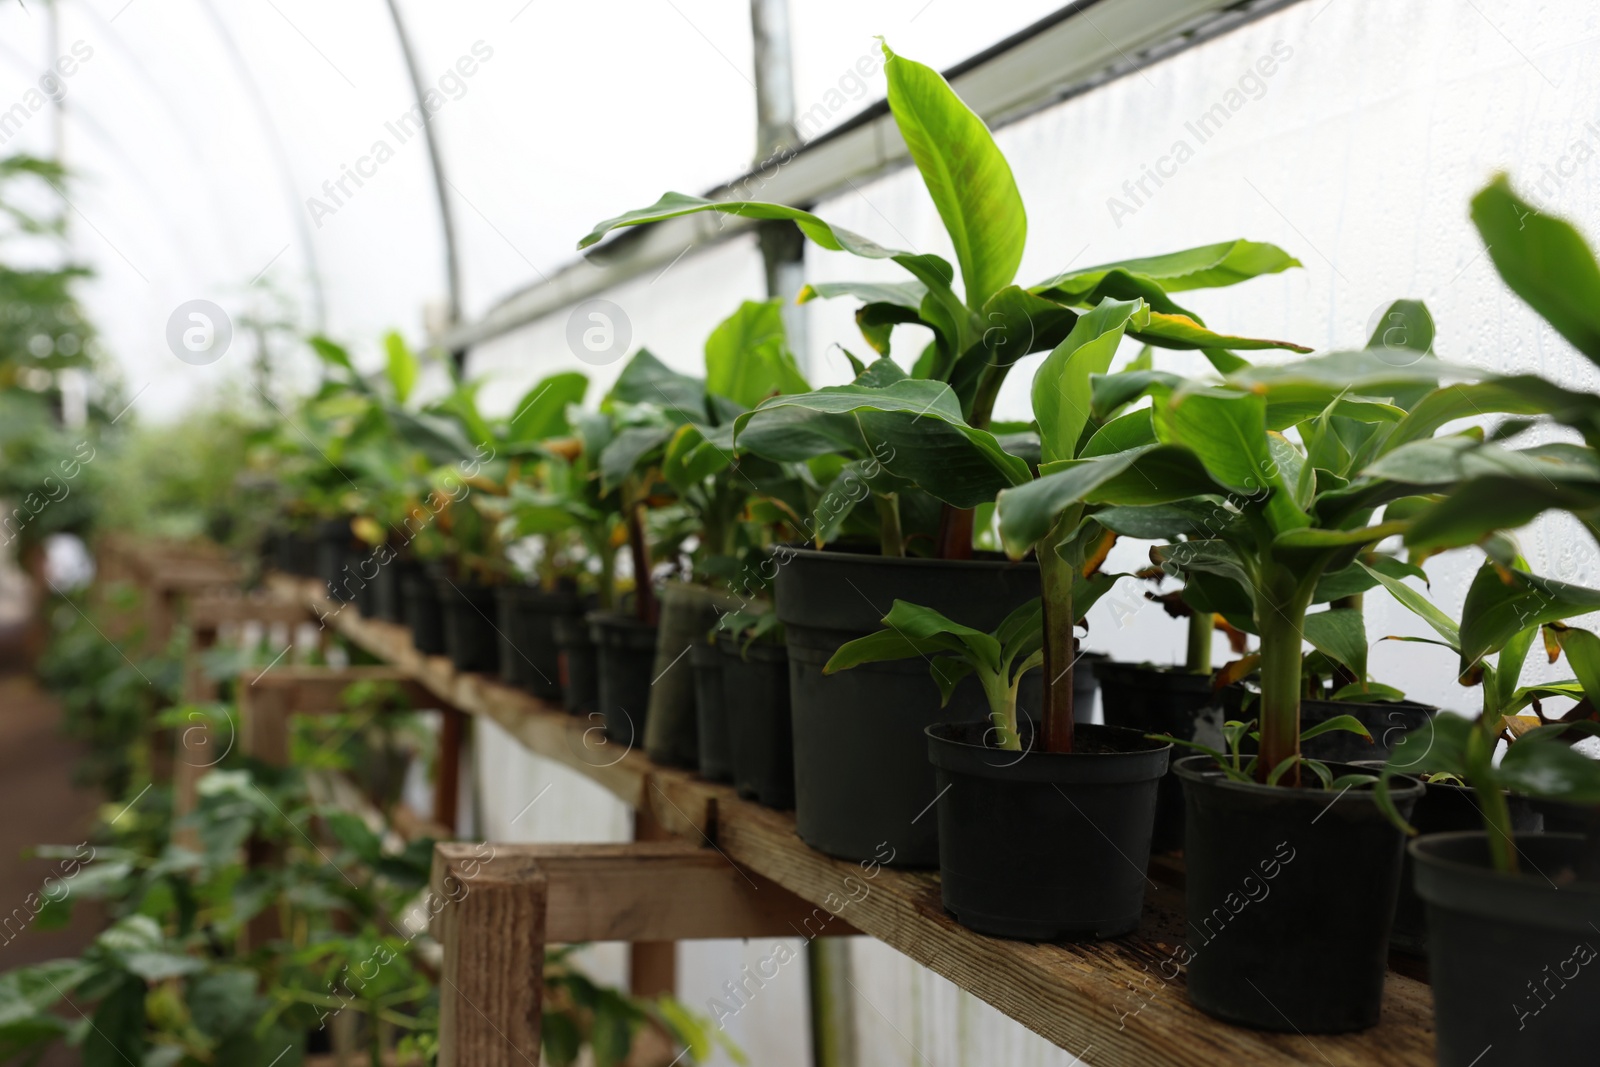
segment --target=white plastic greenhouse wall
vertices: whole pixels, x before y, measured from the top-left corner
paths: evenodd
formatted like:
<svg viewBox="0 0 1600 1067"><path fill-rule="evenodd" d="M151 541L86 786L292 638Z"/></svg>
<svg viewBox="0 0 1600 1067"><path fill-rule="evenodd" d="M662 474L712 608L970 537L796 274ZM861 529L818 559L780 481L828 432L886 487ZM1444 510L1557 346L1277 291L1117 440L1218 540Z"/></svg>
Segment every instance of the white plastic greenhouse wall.
<svg viewBox="0 0 1600 1067"><path fill-rule="evenodd" d="M1305 268L1193 297L1209 323L1322 347L1363 344L1380 309L1399 296L1425 299L1438 324L1437 354L1476 367L1534 372L1593 391L1596 373L1501 285L1467 217L1467 200L1493 173L1505 169L1530 198L1600 236L1600 6L1589 0L1302 0L1005 126L996 133L1029 207L1029 243L1020 278L1041 279L1065 268L1242 237L1276 242L1299 257ZM262 298L252 280L270 279L296 323L310 325L317 306L297 225L307 227L331 335L370 347L392 325L418 335L444 292L437 211L421 145L407 144L331 212L306 206L370 151L410 102L383 5L250 2L231 4L118 1L63 5L59 49L80 59L66 84L66 159L83 174L73 221L77 248L99 271L89 296L142 418L171 418L217 389L248 390L243 358L197 369L174 362L162 341L166 315L184 300L205 296L240 314ZM466 319L565 264L592 221L652 202L666 188L697 193L747 168L754 120L746 5L659 0L563 6L509 2L405 6L424 76L450 97L436 119L461 238ZM1076 1060L881 944L861 938L851 948L860 1064L1067 1065ZM1053 10L1048 2L811 3L792 3L799 111L838 94L837 122L883 95L882 75L840 85L881 31L900 52L945 67ZM632 831L627 811L601 788L520 748L485 722L476 744L481 833L496 841L623 841ZM701 248L602 294L625 310L635 340L678 368L697 370L706 333L743 299L765 296L760 252L749 234ZM591 368L569 350L564 309L473 348L468 365L491 409L505 409L536 379L560 368L589 371L597 396L621 364ZM816 204L817 215L887 243L949 255L944 232L915 171L901 167ZM804 963L791 964L727 1024L760 1067L808 1064ZM1110 595L1091 612L1088 646L1131 659L1179 660L1183 631L1131 587ZM0 11L0 124L48 60L33 5ZM1537 523L1522 540L1536 572L1592 586L1600 581L1593 543L1566 516ZM700 1009L771 945L710 942L681 947L680 994ZM1419 699L1459 708L1461 692L1435 682L1443 650L1389 642L1374 647L1372 674ZM861 348L849 305L807 304L805 365L815 385L849 378L838 344ZM896 267L808 248L808 281L895 276ZM1442 558L1428 567L1442 608L1458 608L1474 561ZM1410 616L1374 597L1372 635L1419 632ZM997 416L1023 416L1031 361L1009 379ZM52 118L42 110L2 137L50 143ZM603 978L621 977L621 948L603 945L592 956ZM1201 138L1192 123L1221 102L1230 117ZM1125 542L1115 550L1136 564L1145 546ZM897 353L921 348L904 326Z"/></svg>

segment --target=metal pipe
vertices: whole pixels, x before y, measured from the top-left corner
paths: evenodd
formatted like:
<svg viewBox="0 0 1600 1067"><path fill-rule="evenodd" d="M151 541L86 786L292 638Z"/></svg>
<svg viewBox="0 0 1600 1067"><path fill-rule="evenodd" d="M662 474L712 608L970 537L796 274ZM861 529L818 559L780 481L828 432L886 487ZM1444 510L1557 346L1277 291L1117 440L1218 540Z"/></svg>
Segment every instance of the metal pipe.
<svg viewBox="0 0 1600 1067"><path fill-rule="evenodd" d="M800 142L795 123L795 102L787 0L751 0L757 128L756 174L768 174L789 161ZM763 258L768 296L784 299L783 316L791 350L797 354L804 370L811 370L804 309L794 302L804 281L804 239L794 224L786 221L767 221L758 225L758 238Z"/></svg>
<svg viewBox="0 0 1600 1067"><path fill-rule="evenodd" d="M448 294L448 329L460 323L462 308L460 270L454 221L447 193L447 184L440 150L432 125L432 116L424 105L425 92L415 55L396 0L386 0L394 25L417 105L423 112L423 128L438 205L444 247ZM453 353L458 370L462 368L466 355L465 349Z"/></svg>

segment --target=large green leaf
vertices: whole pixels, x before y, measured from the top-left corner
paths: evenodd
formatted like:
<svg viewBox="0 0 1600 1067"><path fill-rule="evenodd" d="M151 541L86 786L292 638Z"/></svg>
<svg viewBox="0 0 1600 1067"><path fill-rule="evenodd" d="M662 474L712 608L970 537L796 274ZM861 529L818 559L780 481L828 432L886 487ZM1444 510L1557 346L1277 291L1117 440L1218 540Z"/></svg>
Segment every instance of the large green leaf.
<svg viewBox="0 0 1600 1067"><path fill-rule="evenodd" d="M567 418L568 406L582 404L587 391L588 379L584 374L577 372L563 372L543 378L518 401L508 427L508 439L513 442L537 442L569 433L571 428Z"/></svg>
<svg viewBox="0 0 1600 1067"><path fill-rule="evenodd" d="M1034 287L1035 292L1058 289L1067 294L1089 291L1110 273L1117 271L1156 282L1164 291L1171 292L1227 286L1301 265L1299 261L1275 245L1240 239L1149 257L1132 259L1066 272Z"/></svg>
<svg viewBox="0 0 1600 1067"><path fill-rule="evenodd" d="M956 250L969 308L979 308L996 292L1012 282L1022 256L1026 235L1026 214L1010 168L982 120L955 93L937 70L898 56L884 43L888 105Z"/></svg>
<svg viewBox="0 0 1600 1067"><path fill-rule="evenodd" d="M1185 500L1200 494L1226 491L1213 481L1195 453L1180 445L1158 445L1098 458L1057 464L1036 481L1001 492L998 501L1001 538L1008 553L1019 558L1048 533L1064 509L1082 501L1135 505L1161 504Z"/></svg>
<svg viewBox="0 0 1600 1067"><path fill-rule="evenodd" d="M992 673L1000 671L1001 643L994 636L952 621L935 610L896 599L883 621L886 630L847 643L839 648L824 667L824 673L832 673L866 663L940 653L957 655Z"/></svg>
<svg viewBox="0 0 1600 1067"><path fill-rule="evenodd" d="M774 394L803 392L809 389L788 347L780 300L748 301L712 331L705 344L706 390L748 410Z"/></svg>
<svg viewBox="0 0 1600 1067"><path fill-rule="evenodd" d="M680 421L705 422L709 419L706 401L706 386L704 381L671 369L646 349L640 349L623 368L607 397L608 401L647 405L662 409Z"/></svg>
<svg viewBox="0 0 1600 1067"><path fill-rule="evenodd" d="M1600 363L1600 267L1586 241L1569 222L1544 213L1515 194L1504 174L1496 176L1472 201L1472 217L1504 282L1592 362Z"/></svg>
<svg viewBox="0 0 1600 1067"><path fill-rule="evenodd" d="M391 331L384 338L386 357L386 372L397 402L404 403L409 397L420 373L420 362L399 333Z"/></svg>
<svg viewBox="0 0 1600 1067"><path fill-rule="evenodd" d="M1320 651L1349 668L1358 680L1365 681L1367 674L1368 642L1362 610L1349 608L1337 608L1309 614L1304 618L1303 637Z"/></svg>
<svg viewBox="0 0 1600 1067"><path fill-rule="evenodd" d="M1447 614L1440 609L1427 597L1399 579L1365 564L1359 564L1398 601L1431 627L1454 649L1460 650L1460 630L1456 622Z"/></svg>
<svg viewBox="0 0 1600 1067"><path fill-rule="evenodd" d="M1091 376L1105 374L1126 331L1146 320L1149 313L1143 301L1106 301L1080 316L1068 335L1042 362L1032 382L1032 405L1039 427L1043 460L1051 462L1076 458L1081 433L1091 417Z"/></svg>
<svg viewBox="0 0 1600 1067"><path fill-rule="evenodd" d="M1559 621L1600 609L1600 591L1540 577L1518 569L1501 567L1491 562L1482 566L1470 586L1463 606L1460 630L1461 667L1463 674L1483 657L1499 650L1519 632L1527 628Z"/></svg>
<svg viewBox="0 0 1600 1067"><path fill-rule="evenodd" d="M1384 312L1377 323L1367 345L1367 349L1383 349L1395 353L1405 350L1407 354L1389 357L1398 360L1410 360L1409 353L1431 354L1435 336L1434 321L1424 302L1402 298L1393 302Z"/></svg>
<svg viewBox="0 0 1600 1067"><path fill-rule="evenodd" d="M1215 388L1202 388L1178 393L1162 411L1157 428L1167 440L1187 446L1199 457L1214 481L1237 492L1255 495L1277 484L1266 430L1265 401L1260 395Z"/></svg>
<svg viewBox="0 0 1600 1067"><path fill-rule="evenodd" d="M674 433L672 427L631 427L621 431L606 445L599 458L602 492L608 492L620 485L637 470L649 464Z"/></svg>
<svg viewBox="0 0 1600 1067"><path fill-rule="evenodd" d="M866 258L883 259L903 254L845 229L831 226L811 213L782 205L753 201L715 201L668 191L653 205L627 212L599 223L577 245L580 250L590 247L613 229L650 223L693 213L711 211L752 219L792 221L809 238L824 248L835 251L847 251Z"/></svg>
<svg viewBox="0 0 1600 1067"><path fill-rule="evenodd" d="M1531 415L1550 414L1558 420L1592 434L1600 424L1600 399L1591 394L1570 391L1534 375L1516 375L1488 379L1482 382L1451 384L1430 392L1419 401L1395 429L1386 447L1392 449L1409 442L1427 438L1447 423L1461 418L1480 418L1494 414Z"/></svg>

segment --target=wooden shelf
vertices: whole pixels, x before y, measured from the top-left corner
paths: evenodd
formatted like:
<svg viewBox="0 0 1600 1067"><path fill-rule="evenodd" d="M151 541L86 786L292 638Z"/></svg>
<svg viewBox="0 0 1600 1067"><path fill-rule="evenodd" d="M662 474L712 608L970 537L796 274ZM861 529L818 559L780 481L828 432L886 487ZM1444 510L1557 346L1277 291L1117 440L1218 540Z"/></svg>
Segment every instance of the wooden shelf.
<svg viewBox="0 0 1600 1067"><path fill-rule="evenodd" d="M937 874L863 867L824 856L798 839L793 816L740 799L731 788L703 781L689 772L652 763L641 751L620 754L585 721L484 675L456 672L447 659L418 654L403 627L362 618L352 606L328 601L314 582L274 575L269 581L276 594L307 605L332 628L379 659L400 668L444 702L497 723L530 751L582 772L636 810L646 810L673 835L714 848L736 867L763 877L817 906L796 937L828 936L848 926L881 940L1095 1067L1299 1063L1346 1067L1418 1067L1435 1062L1431 991L1417 980L1391 972L1386 982L1382 1024L1366 1033L1312 1037L1252 1031L1221 1024L1190 1007L1174 959L1183 939L1181 877L1170 864L1154 863L1143 923L1135 935L1106 942L1031 944L983 937L954 923L941 907Z"/></svg>

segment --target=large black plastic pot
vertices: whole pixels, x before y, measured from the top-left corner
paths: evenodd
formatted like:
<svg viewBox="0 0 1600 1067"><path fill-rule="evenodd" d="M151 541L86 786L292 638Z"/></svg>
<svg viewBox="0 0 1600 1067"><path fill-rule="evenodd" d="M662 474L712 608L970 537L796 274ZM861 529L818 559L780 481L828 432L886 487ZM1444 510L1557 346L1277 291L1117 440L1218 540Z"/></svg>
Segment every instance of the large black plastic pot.
<svg viewBox="0 0 1600 1067"><path fill-rule="evenodd" d="M413 643L418 651L427 655L443 655L446 651L442 603L437 589L431 577L420 567L404 572L401 577L403 621L410 631Z"/></svg>
<svg viewBox="0 0 1600 1067"><path fill-rule="evenodd" d="M1474 832L1432 835L1415 840L1409 848L1416 865L1416 889L1427 905L1436 1036L1436 1062L1442 1067L1501 1067L1593 1063L1600 1040L1600 964L1596 948L1600 941L1600 881L1575 878L1574 866L1585 852L1579 835L1537 834L1518 836L1516 843L1523 870L1519 875L1501 874L1491 868L1486 834Z"/></svg>
<svg viewBox="0 0 1600 1067"><path fill-rule="evenodd" d="M495 609L495 587L452 578L442 573L435 572L435 586L442 606L445 650L457 670L498 674L500 667L500 649L499 636L493 620Z"/></svg>
<svg viewBox="0 0 1600 1067"><path fill-rule="evenodd" d="M657 640L657 628L630 615L595 611L588 615L591 637L597 649L598 675L598 705L608 736L629 749L644 741Z"/></svg>
<svg viewBox="0 0 1600 1067"><path fill-rule="evenodd" d="M1306 758L1326 761L1355 763L1372 760L1387 761L1409 732L1425 728L1437 711L1436 707L1408 700L1366 703L1303 698L1300 705L1301 727L1305 729L1340 715L1352 715L1367 729L1372 738L1371 744L1357 734L1338 729L1302 742L1301 751ZM1259 695L1242 685L1234 685L1221 691L1222 702L1228 718L1242 720L1259 717ZM1240 748L1247 753L1255 752L1255 744L1247 739Z"/></svg>
<svg viewBox="0 0 1600 1067"><path fill-rule="evenodd" d="M1185 845L1188 942L1184 955L1189 1000L1204 1012L1229 1022L1265 1030L1331 1034L1368 1028L1378 1023L1387 958L1387 942L1402 860L1403 834L1378 807L1371 787L1332 792L1323 789L1274 787L1228 780L1207 755L1179 759L1175 766L1185 790ZM1407 817L1424 790L1420 782L1396 777L1390 790L1397 809ZM1334 775L1366 769L1334 763Z"/></svg>
<svg viewBox="0 0 1600 1067"><path fill-rule="evenodd" d="M1104 722L1108 725L1193 741L1206 708L1217 706L1210 675L1190 673L1184 669L1109 661L1097 664L1094 669L1099 685ZM1183 848L1183 788L1175 773L1169 770L1160 783L1151 850L1157 852L1168 852Z"/></svg>
<svg viewBox="0 0 1600 1067"><path fill-rule="evenodd" d="M550 701L561 697L559 653L554 634L555 620L561 616L582 618L583 601L575 590L546 591L536 585L506 584L496 588L496 608L500 649L500 672L502 680Z"/></svg>
<svg viewBox="0 0 1600 1067"><path fill-rule="evenodd" d="M738 642L723 643L723 697L731 741L734 784L741 795L776 809L793 808L795 796L794 752L789 679L790 673L786 648L754 642L742 650Z"/></svg>
<svg viewBox="0 0 1600 1067"><path fill-rule="evenodd" d="M732 741L725 701L723 652L720 646L707 643L690 646L689 659L694 674L697 724L698 769L701 776L712 781L731 781L733 777ZM787 687L787 675L783 685Z"/></svg>
<svg viewBox="0 0 1600 1067"><path fill-rule="evenodd" d="M930 607L963 624L985 630L993 629L1016 607L1041 593L1037 565L993 559L950 561L888 558L848 553L784 548L774 551L776 611L787 633L794 728L797 830L806 843L829 855L857 861L889 854L895 866L930 867L938 863L937 827L933 818L919 818L937 796L934 771L927 759L923 730L931 722L977 721L987 716L987 703L975 678L963 679L942 711L938 689L923 659L867 664L826 677L821 669L842 643L882 629L881 620L897 598Z"/></svg>
<svg viewBox="0 0 1600 1067"><path fill-rule="evenodd" d="M598 651L591 634L588 620L582 617L558 616L552 620L552 635L557 648L558 679L562 692L563 703L569 712L576 715L597 714L599 697L599 678Z"/></svg>
<svg viewBox="0 0 1600 1067"><path fill-rule="evenodd" d="M704 643L720 612L736 606L706 586L685 582L668 582L659 593L660 612L653 677L644 743L649 757L659 763L691 767L697 766L699 754L695 680L688 650Z"/></svg>
<svg viewBox="0 0 1600 1067"><path fill-rule="evenodd" d="M988 723L935 724L926 728L929 757L938 783L937 819L943 904L961 924L985 935L1033 940L1113 937L1136 929L1142 908L1158 784L1167 768L1171 744L1150 741L1136 731L1093 725L1077 727L1074 753L1016 752L987 747Z"/></svg>
<svg viewBox="0 0 1600 1067"><path fill-rule="evenodd" d="M1482 811L1471 789L1457 785L1428 783L1409 820L1419 833L1425 835L1477 830L1483 827ZM1428 936L1425 906L1415 887L1415 859L1409 849L1404 860L1396 909L1390 940L1394 948L1416 955L1426 955ZM1540 832L1545 821L1528 798L1512 795L1507 798L1513 833L1520 835Z"/></svg>

